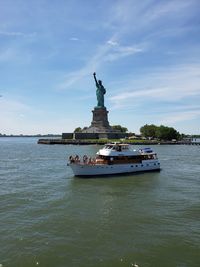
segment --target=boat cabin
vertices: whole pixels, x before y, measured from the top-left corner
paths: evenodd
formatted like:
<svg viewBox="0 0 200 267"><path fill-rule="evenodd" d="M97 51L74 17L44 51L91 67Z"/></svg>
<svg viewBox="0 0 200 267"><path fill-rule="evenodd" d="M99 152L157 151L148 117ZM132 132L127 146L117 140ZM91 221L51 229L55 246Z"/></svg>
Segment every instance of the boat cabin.
<svg viewBox="0 0 200 267"><path fill-rule="evenodd" d="M125 151L129 150L129 145L127 144L113 143L115 144L106 144L104 148L103 149L115 151L122 152L120 151Z"/></svg>
<svg viewBox="0 0 200 267"><path fill-rule="evenodd" d="M143 160L152 160L157 158L156 154L149 148L145 149L137 150L132 150L130 145L128 144L115 143L111 144L106 144L103 149L100 149L98 153L97 151L96 163L103 164L101 163L109 164L113 164L134 163L142 163Z"/></svg>
<svg viewBox="0 0 200 267"><path fill-rule="evenodd" d="M132 149L132 148L129 144L117 143L111 143L107 144L101 149L96 153L96 157L94 158L89 157L86 155L84 155L82 161L77 154L74 158L72 155L69 159L71 163L88 164L109 164L107 165L116 164L131 164L133 163L138 164L142 164L144 160L145 161L153 160L157 159L157 155L153 152L151 148L143 148L139 150Z"/></svg>

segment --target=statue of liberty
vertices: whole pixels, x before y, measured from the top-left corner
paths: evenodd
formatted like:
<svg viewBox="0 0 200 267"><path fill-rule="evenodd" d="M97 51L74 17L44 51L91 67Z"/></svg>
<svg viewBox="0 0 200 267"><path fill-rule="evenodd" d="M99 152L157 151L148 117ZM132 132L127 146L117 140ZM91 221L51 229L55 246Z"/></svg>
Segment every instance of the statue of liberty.
<svg viewBox="0 0 200 267"><path fill-rule="evenodd" d="M95 80L96 86L97 90L96 88L97 103L97 107L104 107L104 95L106 92L106 90L102 84L102 81L101 80L97 81L96 77L96 73L94 71L93 75Z"/></svg>

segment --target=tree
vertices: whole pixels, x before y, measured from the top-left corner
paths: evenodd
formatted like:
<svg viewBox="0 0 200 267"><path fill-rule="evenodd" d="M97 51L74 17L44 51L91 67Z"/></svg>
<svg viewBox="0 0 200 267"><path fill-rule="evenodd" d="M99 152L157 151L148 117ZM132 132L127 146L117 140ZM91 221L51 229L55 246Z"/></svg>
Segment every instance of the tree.
<svg viewBox="0 0 200 267"><path fill-rule="evenodd" d="M82 131L81 127L77 127L74 131L75 132L81 132Z"/></svg>
<svg viewBox="0 0 200 267"><path fill-rule="evenodd" d="M180 133L176 131L173 127L169 127L161 125L161 126L157 128L157 130L156 135L158 139L163 140L169 140L176 139L176 140L180 138Z"/></svg>
<svg viewBox="0 0 200 267"><path fill-rule="evenodd" d="M120 126L122 125L115 125L111 127L114 128L112 129L125 133L129 130L125 127Z"/></svg>
<svg viewBox="0 0 200 267"><path fill-rule="evenodd" d="M140 128L140 131L143 136L147 138L156 138L162 140L169 140L176 139L176 140L180 139L181 136L179 132L177 131L172 127L168 127L163 125L159 126L153 125L154 124L148 125L146 124Z"/></svg>
<svg viewBox="0 0 200 267"><path fill-rule="evenodd" d="M140 128L141 135L142 134L144 137L149 138L154 138L156 137L156 133L158 126L153 125L155 124L147 125L147 124L143 126Z"/></svg>

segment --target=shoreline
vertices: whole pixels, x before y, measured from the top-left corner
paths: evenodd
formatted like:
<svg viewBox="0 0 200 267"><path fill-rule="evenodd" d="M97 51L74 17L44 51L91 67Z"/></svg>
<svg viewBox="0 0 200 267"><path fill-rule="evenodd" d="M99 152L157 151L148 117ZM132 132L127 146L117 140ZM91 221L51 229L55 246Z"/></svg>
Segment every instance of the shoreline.
<svg viewBox="0 0 200 267"><path fill-rule="evenodd" d="M97 139L99 140L85 140L61 139L39 139L37 143L39 144L52 145L103 145L110 142L113 142L113 140ZM125 140L120 142L124 142L128 144L137 145L200 145L200 143L196 143L181 141L174 142L170 141L135 141Z"/></svg>
<svg viewBox="0 0 200 267"><path fill-rule="evenodd" d="M40 137L44 138L42 137L47 138L59 138L63 135L0 135L0 138L11 138L15 137L15 138L17 137L22 138L27 137L25 138L29 137L42 138Z"/></svg>

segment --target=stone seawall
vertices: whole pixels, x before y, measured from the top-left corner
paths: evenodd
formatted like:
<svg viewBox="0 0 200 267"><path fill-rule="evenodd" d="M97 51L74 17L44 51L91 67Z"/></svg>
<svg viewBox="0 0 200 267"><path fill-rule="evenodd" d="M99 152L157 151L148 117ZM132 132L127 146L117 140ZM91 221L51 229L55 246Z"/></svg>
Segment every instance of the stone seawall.
<svg viewBox="0 0 200 267"><path fill-rule="evenodd" d="M100 139L98 140L87 140L61 139L39 139L37 143L39 144L56 145L94 145L96 144L103 145L107 143L113 141L111 140ZM200 145L200 143L196 143L177 141L179 142L161 141L138 141L139 142L135 141L134 142L127 140L123 141L126 143L128 143L134 145Z"/></svg>
<svg viewBox="0 0 200 267"><path fill-rule="evenodd" d="M84 132L66 133L62 133L62 139L74 139L78 140L95 139L119 139L128 137L131 135L128 133L116 132L112 131L114 132L102 132L96 133L88 132Z"/></svg>

